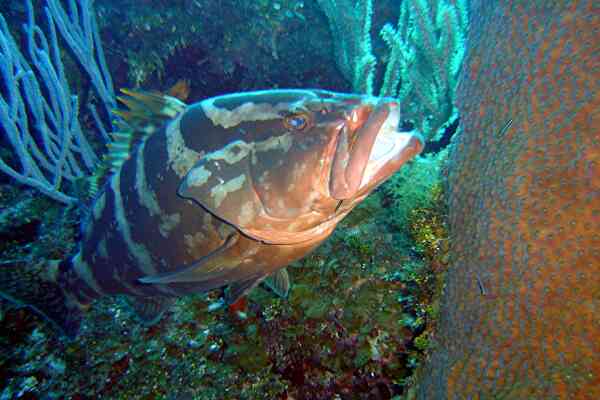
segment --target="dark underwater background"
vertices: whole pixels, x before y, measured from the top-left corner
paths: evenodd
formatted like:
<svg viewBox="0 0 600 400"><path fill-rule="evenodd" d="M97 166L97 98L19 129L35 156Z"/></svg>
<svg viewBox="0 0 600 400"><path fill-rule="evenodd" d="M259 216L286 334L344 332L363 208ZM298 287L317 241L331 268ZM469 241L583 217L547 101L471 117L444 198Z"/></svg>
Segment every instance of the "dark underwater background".
<svg viewBox="0 0 600 400"><path fill-rule="evenodd" d="M592 335L600 331L597 276L600 254L585 242L599 244L597 168L600 141L588 109L600 80L597 39L593 48L578 49L577 44L590 42L589 36L560 47L558 65L570 67L580 58L587 63L572 91L586 81L577 104L589 114L584 122L574 119L571 109L545 113L571 86L536 66L546 46L528 45L527 40L561 42L554 20L579 21L599 29L591 1L511 1L501 2L472 0L477 33L489 25L495 34L474 38L475 55L459 108L482 125L468 126L456 108L456 91L468 34L465 0L95 0L91 3L115 94L122 88L161 92L190 103L226 93L279 88L321 88L335 91L383 94L399 98L403 108L402 130L418 129L427 140L424 152L377 189L342 221L329 239L313 253L288 267L293 284L286 299L260 285L236 308L208 311L220 292L183 297L154 326L143 326L121 296L94 302L76 340L68 340L35 313L0 299L0 399L413 399L419 377L429 381L418 397L428 399L428 393L470 393L472 398L598 398L576 390L600 386L597 343L569 346L564 330ZM76 252L90 189L83 178L60 183L67 202L49 196L0 173L0 265L46 259L64 259ZM114 116L65 39L58 33L59 54L71 92L78 97L78 120L95 153L101 154L106 144L101 131L110 127ZM561 140L544 147L555 126L574 120L581 156L592 160L586 174L563 168L564 153L573 150ZM504 191L502 184L523 152L533 160L515 185L542 170L536 166L558 166L539 175L557 179L532 179L531 187L542 186L534 204L525 204L530 193ZM27 58L27 39L22 25L28 20L27 0L0 0L0 11L10 33ZM524 325L547 306L552 312L555 299L576 299L567 305L574 317L551 315L522 347L510 347L526 336L511 323ZM560 364L541 378L519 381L520 373L535 374L547 366L536 359L539 348L560 360L583 359L570 370ZM0 160L16 170L20 161L0 124ZM44 9L50 0L31 1L39 29L50 35ZM516 52L505 51L488 61L478 55L491 53L497 33L498 47L511 50L512 33L521 41ZM435 369L467 354L459 376ZM437 331L451 353L432 356ZM355 20L366 4L373 4L368 25ZM514 107L521 86L526 93L542 92L534 104L528 96ZM450 241L448 197L454 208L454 244ZM516 383L504 391L503 371L517 375ZM467 266L448 279L450 265L458 259ZM591 273L575 262L565 264L566 255L576 253ZM448 155L454 145L456 169L448 173ZM555 199L557 181L562 197L573 196L567 206ZM489 348L510 351L488 362ZM366 36L371 39L367 50L351 47ZM505 229L502 223L523 211L523 218ZM534 150L523 150L529 133L536 141ZM547 258L531 267L537 248ZM66 9L89 0L60 1ZM554 391L563 378L570 391ZM519 22L535 20L531 33ZM571 209L584 210L574 218L565 216ZM471 135L455 146L465 128ZM500 297L500 311L488 312ZM2 81L0 95L7 96L8 86ZM547 278L545 264L557 271ZM515 306L511 319L501 313ZM492 363L497 369L486 375L485 368ZM530 118L521 110L531 103ZM343 60L346 49L355 63ZM506 84L526 76L532 80Z"/></svg>

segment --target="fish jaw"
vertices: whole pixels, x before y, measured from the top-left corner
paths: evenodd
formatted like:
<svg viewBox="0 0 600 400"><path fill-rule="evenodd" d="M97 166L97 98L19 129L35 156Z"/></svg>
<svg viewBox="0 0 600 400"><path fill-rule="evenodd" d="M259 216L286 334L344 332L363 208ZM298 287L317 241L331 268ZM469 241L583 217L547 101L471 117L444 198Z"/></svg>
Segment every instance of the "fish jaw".
<svg viewBox="0 0 600 400"><path fill-rule="evenodd" d="M424 146L423 138L417 132L402 132L397 130L400 117L400 108L398 102L392 99L383 99L374 105L375 98L366 98L363 103L350 113L348 119L339 136L330 175L329 188L330 196L338 200L344 200L357 197L364 194L389 177L405 163L421 152Z"/></svg>
<svg viewBox="0 0 600 400"><path fill-rule="evenodd" d="M370 190L375 186L381 183L392 175L405 163L421 153L424 147L424 139L417 131L398 131L397 129L399 118L399 107L392 109L388 118L380 130L372 147L366 167L361 179L360 191Z"/></svg>

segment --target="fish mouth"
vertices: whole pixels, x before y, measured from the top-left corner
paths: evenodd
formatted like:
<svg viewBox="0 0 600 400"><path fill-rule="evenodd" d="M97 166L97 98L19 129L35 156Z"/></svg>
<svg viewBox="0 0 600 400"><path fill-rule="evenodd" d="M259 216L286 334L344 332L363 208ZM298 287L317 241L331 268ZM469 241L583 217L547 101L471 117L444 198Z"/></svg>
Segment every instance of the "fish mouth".
<svg viewBox="0 0 600 400"><path fill-rule="evenodd" d="M400 107L397 101L393 99L384 99L368 98L356 107L350 114L338 137L329 183L330 194L334 199L343 200L359 196L367 192L386 179L399 169L401 165L422 151L424 142L421 136L415 132L404 132L398 131L400 116Z"/></svg>
<svg viewBox="0 0 600 400"><path fill-rule="evenodd" d="M395 106L390 109L388 117L381 127L372 146L366 166L361 179L360 190L374 186L386 179L399 169L403 164L417 155L421 152L424 146L424 141L422 136L415 131L399 131L397 128L399 124L400 116L400 106Z"/></svg>

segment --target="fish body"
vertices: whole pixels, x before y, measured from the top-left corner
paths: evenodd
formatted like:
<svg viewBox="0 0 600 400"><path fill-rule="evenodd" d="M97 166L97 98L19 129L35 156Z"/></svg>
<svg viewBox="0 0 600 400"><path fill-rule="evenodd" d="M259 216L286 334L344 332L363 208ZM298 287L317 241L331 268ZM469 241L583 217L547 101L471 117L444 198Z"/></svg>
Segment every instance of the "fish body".
<svg viewBox="0 0 600 400"><path fill-rule="evenodd" d="M0 286L9 297L32 305L72 336L77 330L79 315L95 298L125 293L142 319L153 322L176 297L227 286L230 303L269 276L313 250L329 236L340 221L377 186L422 149L424 143L418 134L398 131L399 107L396 101L317 90L270 90L220 96L187 106L171 98L137 94L130 100L162 107L162 113L172 117L161 129L145 126L149 134L130 150L124 162L115 169L91 206L89 215L82 228L83 236L80 251L70 260L45 264L42 276L29 270L27 277L18 269L0 268ZM37 300L29 292L42 281L52 281L54 290L43 292L36 288ZM51 309L38 300L53 297ZM116 143L112 151L120 151Z"/></svg>

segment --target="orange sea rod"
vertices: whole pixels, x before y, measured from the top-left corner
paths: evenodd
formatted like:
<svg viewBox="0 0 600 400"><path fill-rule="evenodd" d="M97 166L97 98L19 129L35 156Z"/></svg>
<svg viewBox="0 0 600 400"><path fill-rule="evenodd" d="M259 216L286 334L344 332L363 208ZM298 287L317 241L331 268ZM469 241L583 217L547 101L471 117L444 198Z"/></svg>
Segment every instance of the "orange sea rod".
<svg viewBox="0 0 600 400"><path fill-rule="evenodd" d="M600 4L596 1L473 0L471 6L468 52L456 101L461 113L462 132L456 142L451 156L448 180L452 257L432 354L420 376L418 397L424 399L600 399Z"/></svg>

